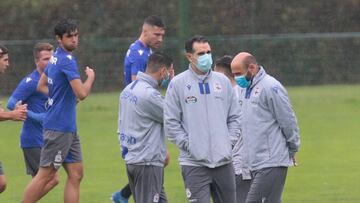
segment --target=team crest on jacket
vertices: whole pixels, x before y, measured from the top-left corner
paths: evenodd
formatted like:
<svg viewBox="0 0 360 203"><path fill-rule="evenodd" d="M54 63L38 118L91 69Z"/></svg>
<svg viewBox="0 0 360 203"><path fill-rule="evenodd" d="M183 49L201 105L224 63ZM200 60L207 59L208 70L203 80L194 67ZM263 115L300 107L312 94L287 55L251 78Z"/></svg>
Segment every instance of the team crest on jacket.
<svg viewBox="0 0 360 203"><path fill-rule="evenodd" d="M153 198L153 202L155 203L159 202L159 193L156 193Z"/></svg>
<svg viewBox="0 0 360 203"><path fill-rule="evenodd" d="M221 92L222 90L221 84L219 82L215 82L214 87L214 92Z"/></svg>
<svg viewBox="0 0 360 203"><path fill-rule="evenodd" d="M254 90L253 98L254 97L259 97L260 93L261 93L262 89L260 86L256 86Z"/></svg>
<svg viewBox="0 0 360 203"><path fill-rule="evenodd" d="M185 101L187 104L196 103L197 102L197 98L194 96L188 96L185 100Z"/></svg>

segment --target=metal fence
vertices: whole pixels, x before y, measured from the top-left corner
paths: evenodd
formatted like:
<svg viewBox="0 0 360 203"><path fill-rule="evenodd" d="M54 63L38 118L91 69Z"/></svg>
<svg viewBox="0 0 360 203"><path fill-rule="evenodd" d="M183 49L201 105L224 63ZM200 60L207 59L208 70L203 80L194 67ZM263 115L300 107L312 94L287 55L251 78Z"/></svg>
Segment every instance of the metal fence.
<svg viewBox="0 0 360 203"><path fill-rule="evenodd" d="M359 83L360 73L360 33L356 32L354 33L320 33L260 35L216 36L208 36L213 52L214 59L226 54L234 55L241 51L248 51L254 54L260 64L264 66L268 72L281 81L286 85L307 85L330 84L340 84ZM123 86L123 62L124 56L129 46L137 37L130 38L107 38L81 39L79 48L75 53L78 59L79 66L82 72L83 68L87 65L96 69L96 82L94 88L95 91L119 91ZM6 45L10 51L10 60L11 66L7 74L0 76L1 94L8 94L14 89L21 78L31 71L34 67L32 53L32 49L35 43L39 41L43 41L50 42L55 45L55 41L50 39L42 40L13 40L0 42ZM182 71L187 67L187 63L183 54L185 50L178 48L184 46L184 41L174 38L169 37L165 39L162 49L174 59L175 63L175 69L177 73Z"/></svg>

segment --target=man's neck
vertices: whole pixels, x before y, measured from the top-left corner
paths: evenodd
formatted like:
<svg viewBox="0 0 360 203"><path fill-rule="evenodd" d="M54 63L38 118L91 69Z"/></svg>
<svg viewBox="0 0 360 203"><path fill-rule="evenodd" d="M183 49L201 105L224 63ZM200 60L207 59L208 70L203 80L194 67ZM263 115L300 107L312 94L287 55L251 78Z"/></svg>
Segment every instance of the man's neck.
<svg viewBox="0 0 360 203"><path fill-rule="evenodd" d="M63 45L59 44L60 47L66 52L70 54L72 54L72 51L70 51L63 47Z"/></svg>
<svg viewBox="0 0 360 203"><path fill-rule="evenodd" d="M43 71L38 67L36 69L40 76L41 74L42 76Z"/></svg>
<svg viewBox="0 0 360 203"><path fill-rule="evenodd" d="M142 43L143 46L148 47L148 45L146 43L145 37L142 35L141 35L138 40Z"/></svg>

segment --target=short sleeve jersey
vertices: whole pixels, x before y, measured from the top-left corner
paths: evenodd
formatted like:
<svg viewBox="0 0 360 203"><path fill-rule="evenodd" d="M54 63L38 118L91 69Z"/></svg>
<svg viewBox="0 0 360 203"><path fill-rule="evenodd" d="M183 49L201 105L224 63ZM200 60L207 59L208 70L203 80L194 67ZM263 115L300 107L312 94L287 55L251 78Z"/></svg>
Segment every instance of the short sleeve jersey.
<svg viewBox="0 0 360 203"><path fill-rule="evenodd" d="M139 71L141 72L145 72L145 71L147 64L148 59L151 53L151 48L145 46L140 40L136 40L129 48L125 57L124 64L124 77L125 85L127 85L131 83L131 76L134 75L136 76Z"/></svg>
<svg viewBox="0 0 360 203"><path fill-rule="evenodd" d="M20 81L17 87L11 96L17 100L21 100L23 104L27 104L27 109L35 113L45 113L45 105L47 101L47 96L37 90L37 84L39 80L40 76L39 71L35 70ZM21 131L20 140L20 144L22 148L41 147L43 146L43 138L42 133L43 129L42 124L32 119L27 118L24 123Z"/></svg>
<svg viewBox="0 0 360 203"><path fill-rule="evenodd" d="M77 63L75 57L70 54L60 47L58 47L51 58L48 65L45 70L45 73L48 78L49 96L48 102L47 104L48 108L44 120L44 126L43 126L45 130L55 130L55 131L75 133L77 131L76 122L76 106L77 100L75 95L70 84L71 81L75 79L80 79L80 75L78 71Z"/></svg>

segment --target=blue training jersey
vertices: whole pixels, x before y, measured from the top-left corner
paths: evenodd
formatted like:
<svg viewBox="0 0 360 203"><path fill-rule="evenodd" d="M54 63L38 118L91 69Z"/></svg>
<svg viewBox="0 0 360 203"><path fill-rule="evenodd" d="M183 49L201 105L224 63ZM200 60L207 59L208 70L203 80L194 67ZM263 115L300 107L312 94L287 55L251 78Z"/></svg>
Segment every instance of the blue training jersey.
<svg viewBox="0 0 360 203"><path fill-rule="evenodd" d="M45 116L43 125L45 130L53 130L68 133L74 133L77 131L76 124L76 106L77 100L75 95L69 82L75 79L80 79L80 75L78 71L77 63L75 57L70 54L60 47L58 47L51 58L47 67L44 72L48 78L49 95L48 104L48 109Z"/></svg>
<svg viewBox="0 0 360 203"><path fill-rule="evenodd" d="M144 72L146 68L148 59L151 53L151 48L145 46L140 40L136 40L133 44L131 44L129 49L128 50L124 60L124 77L125 85L127 85L131 83L131 76L134 75L136 76L139 71Z"/></svg>
<svg viewBox="0 0 360 203"><path fill-rule="evenodd" d="M42 93L37 91L37 85L40 78L40 73L36 70L35 70L24 78L21 81L16 88L11 96L18 101L21 100L23 104L27 104L27 109L35 113L45 113L45 105L47 101L47 97ZM23 124L20 136L20 144L22 148L27 148L42 147L44 142L42 132L43 128L41 123L32 119L28 117Z"/></svg>

